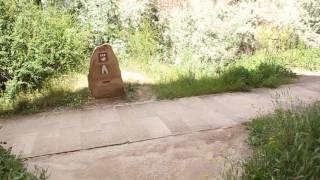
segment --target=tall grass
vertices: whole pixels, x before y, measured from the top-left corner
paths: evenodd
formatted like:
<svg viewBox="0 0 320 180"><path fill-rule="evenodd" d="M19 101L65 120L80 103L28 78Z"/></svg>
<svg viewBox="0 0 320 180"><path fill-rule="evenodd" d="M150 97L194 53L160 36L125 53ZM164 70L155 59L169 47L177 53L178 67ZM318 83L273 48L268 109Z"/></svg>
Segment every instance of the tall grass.
<svg viewBox="0 0 320 180"><path fill-rule="evenodd" d="M243 55L236 63L244 64L247 66L254 66L262 62L266 62L277 63L282 65L288 68L292 68L304 70L319 71L320 69L320 48L297 48L293 49L289 49L285 51L272 51L270 52L261 50L251 56Z"/></svg>
<svg viewBox="0 0 320 180"><path fill-rule="evenodd" d="M8 150L4 148L0 145L0 179L3 180L44 180L48 179L48 176L46 170L42 169L36 168L36 171L33 173L29 172L26 167L24 167L23 159L20 157L12 154L10 149Z"/></svg>
<svg viewBox="0 0 320 180"><path fill-rule="evenodd" d="M248 143L252 150L251 156L243 162L241 168L242 173L238 176L229 176L235 179L309 179L319 179L320 175L320 121L320 102L318 102L309 106L303 106L286 111L279 110L274 114L257 118L248 124L249 134Z"/></svg>
<svg viewBox="0 0 320 180"><path fill-rule="evenodd" d="M289 70L279 65L275 64L270 64L263 63L252 69L250 69L244 66L231 66L227 68L218 74L211 73L207 73L198 75L193 71L186 71L184 74L178 71L176 77L169 77L173 74L167 74L163 73L162 77L153 87L158 98L163 99L191 96L215 93L231 91L248 91L253 88L265 87L269 87L273 88L277 87L282 84L293 82L295 75Z"/></svg>
<svg viewBox="0 0 320 180"><path fill-rule="evenodd" d="M23 114L39 112L47 110L54 108L63 107L67 107L74 108L82 106L89 102L90 99L92 99L89 95L89 91L86 84L87 80L85 76L75 74L65 75L66 76L52 78L47 81L42 89L37 91L31 91L23 92L19 93L15 99L11 99L5 96L0 97L0 116L4 116L21 113ZM80 85L79 83L85 83Z"/></svg>

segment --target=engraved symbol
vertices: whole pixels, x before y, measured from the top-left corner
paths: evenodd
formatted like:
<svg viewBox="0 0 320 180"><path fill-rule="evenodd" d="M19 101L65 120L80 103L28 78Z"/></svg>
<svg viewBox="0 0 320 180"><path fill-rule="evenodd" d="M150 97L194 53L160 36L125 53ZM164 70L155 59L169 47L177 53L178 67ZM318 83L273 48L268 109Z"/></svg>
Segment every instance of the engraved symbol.
<svg viewBox="0 0 320 180"><path fill-rule="evenodd" d="M107 61L107 53L100 53L99 56L99 60L100 62L104 62Z"/></svg>
<svg viewBox="0 0 320 180"><path fill-rule="evenodd" d="M104 61L102 62L106 61L106 57L101 57L101 61Z"/></svg>
<svg viewBox="0 0 320 180"><path fill-rule="evenodd" d="M103 74L107 75L109 73L106 65L102 65L101 70L102 74L105 75Z"/></svg>

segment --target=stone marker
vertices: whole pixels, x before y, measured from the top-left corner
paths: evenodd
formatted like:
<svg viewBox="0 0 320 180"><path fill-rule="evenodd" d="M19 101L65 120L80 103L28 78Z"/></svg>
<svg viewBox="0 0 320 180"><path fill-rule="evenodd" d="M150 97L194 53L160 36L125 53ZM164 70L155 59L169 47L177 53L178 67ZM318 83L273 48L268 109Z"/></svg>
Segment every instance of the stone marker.
<svg viewBox="0 0 320 180"><path fill-rule="evenodd" d="M111 46L107 44L103 44L103 45L96 47L91 57L91 61L90 66L88 78L89 88L93 97L98 98L116 97L124 94L124 90L123 81L121 76L121 72L119 66L118 61L113 51Z"/></svg>

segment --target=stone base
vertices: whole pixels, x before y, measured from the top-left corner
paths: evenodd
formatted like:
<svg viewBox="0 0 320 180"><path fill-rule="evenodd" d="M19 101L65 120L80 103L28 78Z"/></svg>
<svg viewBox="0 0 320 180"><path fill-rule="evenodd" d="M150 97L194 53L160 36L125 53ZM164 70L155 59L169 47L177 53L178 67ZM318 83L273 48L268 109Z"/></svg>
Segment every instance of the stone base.
<svg viewBox="0 0 320 180"><path fill-rule="evenodd" d="M123 84L122 79L118 78L120 79L113 79L109 81L105 81L97 82L92 85L92 87L90 87L91 95L96 98L104 98L119 97L124 95L125 94Z"/></svg>

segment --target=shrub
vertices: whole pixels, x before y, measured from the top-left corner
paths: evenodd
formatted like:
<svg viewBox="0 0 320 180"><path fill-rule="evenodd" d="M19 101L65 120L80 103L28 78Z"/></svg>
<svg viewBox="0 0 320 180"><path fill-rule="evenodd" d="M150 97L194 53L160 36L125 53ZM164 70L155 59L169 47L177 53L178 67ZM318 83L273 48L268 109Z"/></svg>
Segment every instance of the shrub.
<svg viewBox="0 0 320 180"><path fill-rule="evenodd" d="M184 64L193 63L196 61L203 63L213 63L225 65L232 59L238 50L238 44L241 40L234 35L235 34L234 29L228 28L223 29L224 21L228 21L228 25L230 23L230 19L222 20L217 17L217 15L212 13L213 12L219 11L209 6L202 12L202 11L193 10L192 7L186 6L181 10L172 12L169 23L169 27L166 31L170 38L172 46L171 52L172 56L170 61L176 64ZM230 26L237 26L232 23Z"/></svg>
<svg viewBox="0 0 320 180"><path fill-rule="evenodd" d="M0 61L2 72L6 77L3 83L5 83L5 93L12 98L16 96L18 92L30 89L40 89L47 78L63 73L78 70L84 63L86 59L88 43L86 43L87 35L85 31L78 25L76 20L71 16L59 11L54 8L48 8L43 10L28 0L22 0L18 1L10 0L8 1L1 1L0 7L1 9L1 16L0 27L4 29L0 42L3 47L0 51Z"/></svg>
<svg viewBox="0 0 320 180"><path fill-rule="evenodd" d="M287 11L285 8L292 4L289 2L283 1L238 1L215 3L209 0L204 0L197 4L196 1L188 1L187 5L181 9L175 9L169 13L170 20L167 33L172 41L172 61L177 63L182 62L188 63L192 61L199 61L203 63L216 63L217 66L224 66L230 64L239 56L243 54L248 54L252 55L256 50L259 50L259 44L264 48L281 50L285 50L297 46L298 37L292 25L295 19L287 16ZM264 30L270 26L275 27L268 31ZM295 13L295 11L290 9L290 12Z"/></svg>
<svg viewBox="0 0 320 180"><path fill-rule="evenodd" d="M305 70L314 71L320 70L320 49L318 48L309 48L305 49L303 48L300 48L296 49L290 49L286 51L272 51L274 52L266 51L260 51L256 52L253 56L243 56L238 60L237 60L236 64L244 65L252 68L258 64L263 63L273 63L280 64L285 67L290 69L295 68Z"/></svg>
<svg viewBox="0 0 320 180"><path fill-rule="evenodd" d="M124 33L122 37L123 41L125 44L125 58L136 61L138 63L148 63L154 60L161 61L165 61L164 57L166 57L170 43L165 39L163 31L166 29L165 21L161 21L158 7L153 3L140 2L142 7L134 12L125 12L129 14L123 17L124 27ZM130 16L131 13L134 16Z"/></svg>
<svg viewBox="0 0 320 180"><path fill-rule="evenodd" d="M243 174L237 179L318 179L320 172L320 153L319 149L320 143L319 141L320 137L320 103L318 102L313 105L295 108L287 111L279 110L274 114L257 118L248 124L249 134L248 143L252 150L252 153L250 157L244 161L241 167Z"/></svg>
<svg viewBox="0 0 320 180"><path fill-rule="evenodd" d="M224 87L232 91L233 90L248 90L255 84L252 82L252 73L246 68L241 66L239 67L233 67L229 68L224 72L220 75L219 80L221 84L220 86L226 86Z"/></svg>
<svg viewBox="0 0 320 180"><path fill-rule="evenodd" d="M120 11L118 4L116 0L100 0L96 1L91 1L83 3L83 4L79 11L80 11L79 18L82 23L90 26L91 27L90 38L89 37L90 43L90 47L92 48L98 45L105 43L113 43L117 41L120 37L122 28L122 24L121 20Z"/></svg>
<svg viewBox="0 0 320 180"><path fill-rule="evenodd" d="M82 9L83 9L85 5L85 1L83 0L45 0L47 1L39 0L34 0L38 5L44 7L42 8L52 7L52 6L71 14L78 15L80 14Z"/></svg>
<svg viewBox="0 0 320 180"><path fill-rule="evenodd" d="M295 75L288 69L283 66L276 64L271 64L263 63L258 66L256 70L253 71L252 76L253 76L251 82L255 87L270 87L274 88L277 87L282 84L288 82L290 82L290 79L294 77Z"/></svg>
<svg viewBox="0 0 320 180"><path fill-rule="evenodd" d="M319 47L320 45L320 1L314 0L299 0L300 14L300 19L301 23L300 28L302 29L301 36L305 38L305 40L311 44L311 45Z"/></svg>
<svg viewBox="0 0 320 180"><path fill-rule="evenodd" d="M319 20L320 14L320 2L318 1L308 0L304 0L302 4L303 7L306 11L306 17L303 18L303 19L307 26L309 26L315 33L320 34L320 18Z"/></svg>
<svg viewBox="0 0 320 180"><path fill-rule="evenodd" d="M18 180L43 180L48 179L47 175L46 174L46 170L36 168L36 172L32 173L28 172L27 168L24 167L23 160L21 157L11 154L11 150L10 149L8 150L4 148L0 145L0 179L5 180L9 180L13 179Z"/></svg>
<svg viewBox="0 0 320 180"><path fill-rule="evenodd" d="M219 77L220 83L221 85L230 90L248 90L252 88L267 87L275 88L282 84L291 82L295 75L288 69L280 65L271 63L262 63L253 68L254 69L249 69L242 66L235 67L231 66Z"/></svg>
<svg viewBox="0 0 320 180"><path fill-rule="evenodd" d="M260 48L271 52L278 51L284 51L290 49L294 49L300 46L304 46L300 40L299 37L296 32L292 27L288 26L280 27L282 26L272 26L268 25L270 26L264 26L260 27L257 33L257 37Z"/></svg>
<svg viewBox="0 0 320 180"><path fill-rule="evenodd" d="M45 82L42 89L34 91L22 92L17 95L13 101L8 97L0 97L0 117L4 117L9 116L15 114L25 114L46 111L55 108L59 108L63 107L68 108L76 108L86 104L91 100L87 86L87 77L83 75L73 74L65 75L61 77L56 77L48 79Z"/></svg>
<svg viewBox="0 0 320 180"><path fill-rule="evenodd" d="M152 58L156 56L159 51L158 35L158 33L152 28L152 24L150 24L147 20L142 23L142 25L137 30L133 29L129 30L130 32L127 40L126 47L126 52L130 58L130 59L134 60L138 63L146 63L151 62Z"/></svg>

